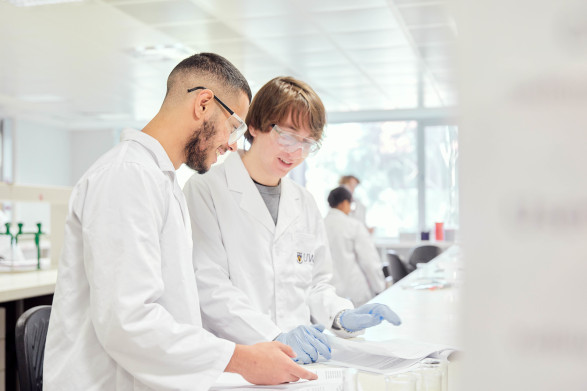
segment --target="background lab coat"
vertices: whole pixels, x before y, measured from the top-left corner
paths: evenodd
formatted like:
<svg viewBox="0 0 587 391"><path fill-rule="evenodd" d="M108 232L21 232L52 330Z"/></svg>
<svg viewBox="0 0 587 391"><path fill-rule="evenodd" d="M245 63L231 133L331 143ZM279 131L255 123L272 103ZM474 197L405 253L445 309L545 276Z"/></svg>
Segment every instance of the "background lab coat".
<svg viewBox="0 0 587 391"><path fill-rule="evenodd" d="M217 338L202 328L198 304L198 296L191 259L191 240L185 200L176 180L174 167L160 144L153 138L139 131L125 132L124 141L96 162L73 189L66 226L66 240L60 263L47 340L44 363L44 391L83 390L207 390L227 365L234 351L234 344Z"/></svg>
<svg viewBox="0 0 587 391"><path fill-rule="evenodd" d="M353 206L349 214L349 216L359 221L366 227L367 227L366 218L366 208L365 206L359 199L353 198L352 206Z"/></svg>
<svg viewBox="0 0 587 391"><path fill-rule="evenodd" d="M219 336L241 343L252 343L274 339L281 331L288 331L301 324L311 324L310 317L329 328L340 310L354 307L350 301L338 297L329 281L331 277L331 258L322 218L312 197L308 192L287 178L283 178L277 225L275 225L261 196L250 177L238 153L231 153L224 163L214 167L207 174L192 176L184 188L192 222L193 236L195 241L194 260L204 326Z"/></svg>
<svg viewBox="0 0 587 391"><path fill-rule="evenodd" d="M331 208L325 218L325 224L333 260L333 275L332 284L336 287L336 291L340 296L350 298L356 307L362 305L384 289L385 283L382 271L382 262L373 242L364 224L335 208Z"/></svg>

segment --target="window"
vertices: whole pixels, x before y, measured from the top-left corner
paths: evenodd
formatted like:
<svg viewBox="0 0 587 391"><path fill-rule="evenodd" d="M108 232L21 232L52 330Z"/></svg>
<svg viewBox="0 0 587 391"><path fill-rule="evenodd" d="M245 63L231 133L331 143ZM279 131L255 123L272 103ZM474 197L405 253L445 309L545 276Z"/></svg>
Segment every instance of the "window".
<svg viewBox="0 0 587 391"><path fill-rule="evenodd" d="M458 225L458 174L457 167L458 151L457 130L456 126L424 126L425 161L425 221L424 225L426 229L433 229L435 222L443 222L445 229L455 229Z"/></svg>
<svg viewBox="0 0 587 391"><path fill-rule="evenodd" d="M361 182L354 194L367 208L367 224L376 228L376 236L397 237L402 233L415 233L425 230L433 230L435 222L445 222L445 227L458 228L458 179L457 174L458 152L457 127L412 121L387 121L383 122L371 122L332 124L328 126L322 149L314 156L309 157L302 168L305 172L305 186L314 196L324 216L328 208L326 201L329 191L336 187L341 175L355 175Z"/></svg>

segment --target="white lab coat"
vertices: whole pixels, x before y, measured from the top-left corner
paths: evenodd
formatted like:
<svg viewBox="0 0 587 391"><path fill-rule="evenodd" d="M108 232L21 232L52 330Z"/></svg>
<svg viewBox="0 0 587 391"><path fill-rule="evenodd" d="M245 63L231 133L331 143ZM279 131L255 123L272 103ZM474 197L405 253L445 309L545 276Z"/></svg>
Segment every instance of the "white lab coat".
<svg viewBox="0 0 587 391"><path fill-rule="evenodd" d="M194 260L204 326L219 336L241 343L253 343L272 340L279 334L302 324L309 325L312 320L329 328L338 312L353 307L351 302L336 295L334 288L329 282L331 275L331 259L323 221L313 198L308 192L287 178L281 180L281 194L277 223L274 223L264 202L248 173L238 153L232 153L223 164L216 166L207 174L190 178L184 188L192 222L193 236L195 241Z"/></svg>
<svg viewBox="0 0 587 391"><path fill-rule="evenodd" d="M325 218L325 225L332 255L334 272L332 282L336 289L337 294L351 299L355 306L359 306L365 303L386 287L382 270L382 262L373 242L366 228L360 221L348 216L343 212L332 207Z"/></svg>
<svg viewBox="0 0 587 391"><path fill-rule="evenodd" d="M192 247L188 213L183 195L175 177L175 170L163 148L155 139L141 132L132 131L125 134L122 142L98 160L76 185L72 193L66 225L65 244L60 263L44 358L44 391L83 390L207 390L226 367L234 351L234 343L218 339L202 328L198 302L198 296L191 258Z"/></svg>
<svg viewBox="0 0 587 391"><path fill-rule="evenodd" d="M364 204L358 199L353 197L351 213L350 211L349 216L359 221L366 227L367 227L366 218L366 208Z"/></svg>

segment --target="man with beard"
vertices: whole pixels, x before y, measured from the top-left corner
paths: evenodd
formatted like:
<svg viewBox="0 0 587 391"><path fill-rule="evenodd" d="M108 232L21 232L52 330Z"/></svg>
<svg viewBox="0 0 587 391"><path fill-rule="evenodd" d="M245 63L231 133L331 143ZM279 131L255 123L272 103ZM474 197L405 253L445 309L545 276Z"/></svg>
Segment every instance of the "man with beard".
<svg viewBox="0 0 587 391"><path fill-rule="evenodd" d="M222 371L237 372L252 383L274 384L306 378L313 379L315 374L305 371L290 359L295 353L287 346L276 342L244 346L217 338L202 328L197 289L193 270L190 221L184 197L176 179L175 171L183 162L200 173L206 172L220 154L235 147L236 140L247 129L240 117L245 117L251 98L250 88L244 77L231 63L218 55L203 53L189 57L176 66L168 78L167 93L159 112L141 132L131 131L125 133L122 142L104 155L87 171L73 189L66 226L65 244L60 263L46 345L44 365L44 390L207 390Z"/></svg>

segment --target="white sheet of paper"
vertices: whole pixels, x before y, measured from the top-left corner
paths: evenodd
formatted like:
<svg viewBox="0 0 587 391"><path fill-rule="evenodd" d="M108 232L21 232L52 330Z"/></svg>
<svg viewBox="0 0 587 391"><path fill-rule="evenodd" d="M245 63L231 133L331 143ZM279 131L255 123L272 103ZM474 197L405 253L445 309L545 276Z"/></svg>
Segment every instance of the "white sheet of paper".
<svg viewBox="0 0 587 391"><path fill-rule="evenodd" d="M318 379L313 381L301 380L297 382L268 386L255 385L245 380L242 376L232 373L223 373L218 379L209 391L229 390L234 391L261 390L267 391L280 390L319 391L344 391L345 374L349 372L347 368L306 368L310 371L317 373Z"/></svg>
<svg viewBox="0 0 587 391"><path fill-rule="evenodd" d="M432 344L409 340L399 339L384 341L373 342L356 339L344 339L327 335L332 351L332 360L321 362L325 364L356 368L367 371L387 374L405 371L425 357L433 356L437 356L448 351L452 351L455 349L445 345Z"/></svg>

